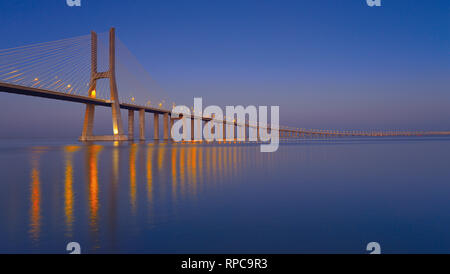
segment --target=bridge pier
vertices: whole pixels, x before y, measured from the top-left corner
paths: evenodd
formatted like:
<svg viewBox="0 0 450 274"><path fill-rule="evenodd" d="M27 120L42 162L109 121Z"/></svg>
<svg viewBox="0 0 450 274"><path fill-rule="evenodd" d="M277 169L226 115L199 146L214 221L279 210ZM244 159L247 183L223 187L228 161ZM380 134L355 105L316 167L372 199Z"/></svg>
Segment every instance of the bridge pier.
<svg viewBox="0 0 450 274"><path fill-rule="evenodd" d="M145 141L145 111L144 109L140 109L139 112L139 140L141 141Z"/></svg>
<svg viewBox="0 0 450 274"><path fill-rule="evenodd" d="M115 29L111 28L109 35L109 70L105 72L98 72L97 69L97 49L98 51L97 42L97 34L94 32L91 33L91 74L88 92L90 98L96 98L96 93L97 81L100 79L109 79L110 95L111 107L112 113L113 135L105 136L93 136L92 129L93 127L95 106L92 104L87 104L82 135L80 138L81 141L125 141L129 138L124 134L120 109L120 105L116 81L115 70Z"/></svg>
<svg viewBox="0 0 450 274"><path fill-rule="evenodd" d="M128 110L128 139L129 141L133 141L134 139L134 110Z"/></svg>
<svg viewBox="0 0 450 274"><path fill-rule="evenodd" d="M158 113L154 113L154 140L159 140L159 115Z"/></svg>
<svg viewBox="0 0 450 274"><path fill-rule="evenodd" d="M168 141L169 140L168 123L169 115L168 113L164 113L163 118L163 139L164 141Z"/></svg>
<svg viewBox="0 0 450 274"><path fill-rule="evenodd" d="M86 104L85 118L83 126L83 130L82 135L80 138L81 141L87 141L91 138L93 137L93 127L95 111L95 106L92 104Z"/></svg>

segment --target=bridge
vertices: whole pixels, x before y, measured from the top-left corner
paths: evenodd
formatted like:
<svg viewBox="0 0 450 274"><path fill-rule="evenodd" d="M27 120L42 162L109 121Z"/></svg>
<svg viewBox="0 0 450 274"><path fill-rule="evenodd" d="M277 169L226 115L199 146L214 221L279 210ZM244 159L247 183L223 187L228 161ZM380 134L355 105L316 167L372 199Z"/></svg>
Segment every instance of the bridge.
<svg viewBox="0 0 450 274"><path fill-rule="evenodd" d="M145 140L145 113L153 114L154 140L160 140L160 116L163 116L163 140L170 141L169 130L176 119L171 117L172 111L164 108L163 100L153 107L149 100L144 106L137 103L133 95L130 102L125 102L119 98L119 92L116 68L116 41L115 28L109 31L109 50L106 58L108 62L107 69L103 71L98 70L99 65L98 34L93 31L90 36L84 36L9 49L0 50L0 92L24 95L85 104L86 106L83 128L80 141L131 141L135 139L134 128L135 112L139 113L139 140ZM280 138L298 138L308 136L334 137L355 136L428 136L450 135L450 131L364 131L360 130L344 131L321 129L305 129L282 126L277 126L275 130L279 131ZM238 127L244 130L244 138L239 141L246 141L246 132L250 127L259 131L260 126L267 130L272 130L270 125L266 126L254 125L248 121L220 120L209 117L191 115L185 119L190 119L192 128L195 121L207 122L213 120L219 124L223 124L224 137L228 125L232 124L233 135L237 135ZM112 135L102 136L93 135L95 110L97 106L112 108ZM126 135L123 128L121 109L128 110L128 130ZM191 129L192 141L195 132ZM108 96L99 97L101 93ZM100 80L108 80L106 84Z"/></svg>

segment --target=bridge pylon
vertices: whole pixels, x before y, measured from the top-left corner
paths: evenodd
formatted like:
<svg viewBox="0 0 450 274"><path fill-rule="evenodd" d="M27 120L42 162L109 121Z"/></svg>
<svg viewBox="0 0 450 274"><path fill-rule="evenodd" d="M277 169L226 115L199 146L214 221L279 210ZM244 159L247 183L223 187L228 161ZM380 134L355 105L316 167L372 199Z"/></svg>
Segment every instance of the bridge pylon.
<svg viewBox="0 0 450 274"><path fill-rule="evenodd" d="M95 105L91 104L86 104L85 116L82 134L79 141L125 141L129 139L124 133L120 109L120 105L116 80L115 63L115 29L111 27L109 34L109 70L105 72L97 72L97 52L98 48L97 43L98 38L96 32L91 32L91 73L88 93L89 97L94 98L96 97L97 80L102 79L109 79L110 83L110 97L112 112L113 135L103 136L94 136L93 133L95 110Z"/></svg>

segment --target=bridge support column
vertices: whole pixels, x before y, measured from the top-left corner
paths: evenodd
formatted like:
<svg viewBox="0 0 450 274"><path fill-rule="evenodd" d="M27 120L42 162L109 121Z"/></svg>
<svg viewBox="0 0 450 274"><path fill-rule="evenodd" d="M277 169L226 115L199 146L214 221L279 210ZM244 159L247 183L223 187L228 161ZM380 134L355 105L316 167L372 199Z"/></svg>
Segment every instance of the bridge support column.
<svg viewBox="0 0 450 274"><path fill-rule="evenodd" d="M139 112L139 138L141 141L145 141L145 111L144 109L140 109Z"/></svg>
<svg viewBox="0 0 450 274"><path fill-rule="evenodd" d="M168 127L168 118L169 114L168 113L164 113L163 118L163 138L166 142L169 138Z"/></svg>
<svg viewBox="0 0 450 274"><path fill-rule="evenodd" d="M159 140L159 115L158 113L154 113L154 140Z"/></svg>
<svg viewBox="0 0 450 274"><path fill-rule="evenodd" d="M96 91L97 81L100 79L109 79L110 97L112 113L113 135L103 136L93 136L92 131L94 112L94 106L87 106L86 111L85 124L83 128L83 132L80 138L81 141L88 141L92 140L99 141L124 141L128 140L127 136L124 134L120 109L120 105L116 81L115 70L115 29L111 28L109 35L109 70L104 72L97 72L97 34L92 31L91 38L91 73L89 87L88 91L89 97L94 98L96 97Z"/></svg>
<svg viewBox="0 0 450 274"><path fill-rule="evenodd" d="M95 111L95 105L91 104L86 104L85 118L83 126L83 130L82 135L80 138L81 141L88 141L93 135L93 127Z"/></svg>
<svg viewBox="0 0 450 274"><path fill-rule="evenodd" d="M134 140L134 110L128 110L128 140L130 141Z"/></svg>

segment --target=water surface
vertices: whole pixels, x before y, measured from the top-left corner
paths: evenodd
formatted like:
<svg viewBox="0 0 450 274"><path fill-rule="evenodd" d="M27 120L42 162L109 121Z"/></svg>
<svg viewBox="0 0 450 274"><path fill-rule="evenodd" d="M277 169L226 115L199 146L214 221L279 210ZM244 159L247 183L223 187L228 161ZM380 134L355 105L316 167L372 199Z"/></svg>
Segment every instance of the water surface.
<svg viewBox="0 0 450 274"><path fill-rule="evenodd" d="M368 242L379 242L384 253L408 252L415 253L450 253L450 138L398 138L303 140L282 144L277 153L259 153L259 145L241 144L225 145L221 144L109 143L84 144L73 141L0 141L0 253L66 253L66 243L73 241L80 242L83 253L352 253L366 253L365 248Z"/></svg>

